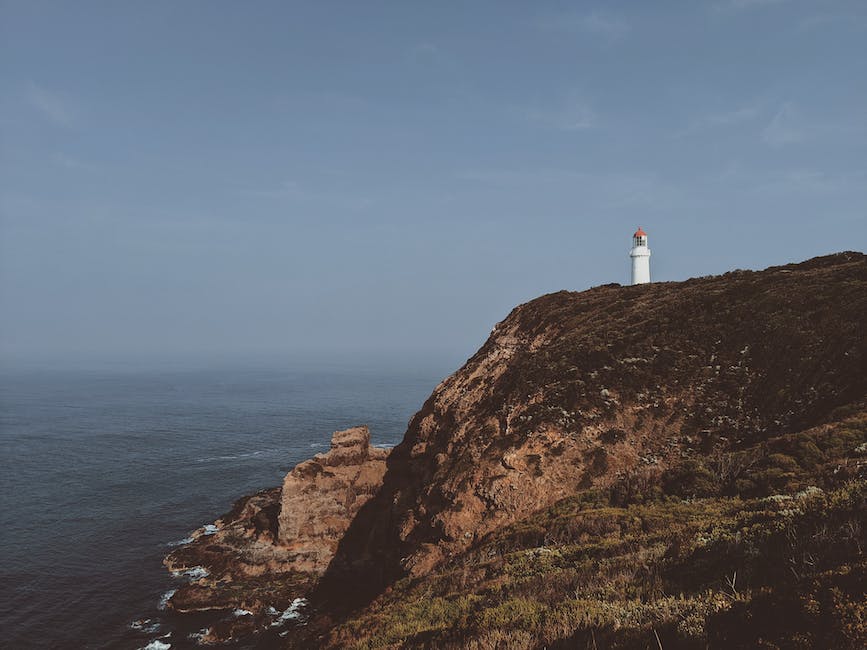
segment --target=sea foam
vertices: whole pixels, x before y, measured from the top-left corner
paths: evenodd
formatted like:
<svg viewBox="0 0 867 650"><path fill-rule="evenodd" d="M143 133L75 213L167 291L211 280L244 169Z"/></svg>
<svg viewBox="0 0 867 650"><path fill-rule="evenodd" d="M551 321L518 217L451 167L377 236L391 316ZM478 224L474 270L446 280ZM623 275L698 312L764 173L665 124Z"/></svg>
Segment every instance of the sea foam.
<svg viewBox="0 0 867 650"><path fill-rule="evenodd" d="M203 645L206 635L210 632L210 628L205 628L199 629L199 631L189 634L188 638L193 641L198 645Z"/></svg>
<svg viewBox="0 0 867 650"><path fill-rule="evenodd" d="M211 574L207 569L201 566L195 566L193 567L181 570L172 571L172 575L177 578L183 577L188 578L192 581L198 580Z"/></svg>
<svg viewBox="0 0 867 650"><path fill-rule="evenodd" d="M277 619L271 623L271 627L278 627L283 625L288 622L294 622L298 624L305 624L307 619L303 611L309 603L305 598L296 598L285 611L283 611Z"/></svg>
<svg viewBox="0 0 867 650"><path fill-rule="evenodd" d="M274 454L283 450L274 448L276 449L267 449L229 455L224 455L207 457L196 459L197 463L217 462L222 461L229 461L255 457L265 454Z"/></svg>
<svg viewBox="0 0 867 650"><path fill-rule="evenodd" d="M158 605L158 609L165 610L168 603L172 596L176 593L177 589L171 589L164 593L160 598Z"/></svg>
<svg viewBox="0 0 867 650"><path fill-rule="evenodd" d="M135 631L139 631L147 633L152 633L157 632L160 628L160 623L147 618L136 620L129 624L129 628Z"/></svg>
<svg viewBox="0 0 867 650"><path fill-rule="evenodd" d="M171 648L171 644L158 640L153 640L140 650L167 650Z"/></svg>

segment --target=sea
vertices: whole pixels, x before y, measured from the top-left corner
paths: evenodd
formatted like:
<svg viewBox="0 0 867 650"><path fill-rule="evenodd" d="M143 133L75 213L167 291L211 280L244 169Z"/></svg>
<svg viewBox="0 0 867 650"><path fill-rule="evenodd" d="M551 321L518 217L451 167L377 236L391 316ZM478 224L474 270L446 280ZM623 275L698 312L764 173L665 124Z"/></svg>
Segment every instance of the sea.
<svg viewBox="0 0 867 650"><path fill-rule="evenodd" d="M0 648L146 648L150 650L196 648L194 640L181 633L163 609L166 597L178 585L161 564L163 557L193 531L227 512L238 497L280 484L284 475L296 464L327 448L333 431L367 423L374 444L389 446L401 441L408 421L448 371L437 363L375 367L347 365L181 369L0 370Z"/></svg>

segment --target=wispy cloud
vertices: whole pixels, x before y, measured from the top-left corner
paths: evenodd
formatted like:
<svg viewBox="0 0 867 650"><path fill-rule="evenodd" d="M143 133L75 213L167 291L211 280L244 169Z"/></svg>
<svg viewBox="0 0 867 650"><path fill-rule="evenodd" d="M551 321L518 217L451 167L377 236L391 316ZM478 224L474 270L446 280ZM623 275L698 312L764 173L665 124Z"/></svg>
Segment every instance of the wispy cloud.
<svg viewBox="0 0 867 650"><path fill-rule="evenodd" d="M243 196L260 199L265 199L296 204L327 206L354 210L367 208L373 203L372 199L344 189L338 189L333 187L326 189L315 189L309 188L294 180L286 180L275 187L260 189L241 189L239 193Z"/></svg>
<svg viewBox="0 0 867 650"><path fill-rule="evenodd" d="M429 42L423 42L417 44L411 48L408 55L410 60L414 62L429 62L436 59L441 56L441 51L439 47Z"/></svg>
<svg viewBox="0 0 867 650"><path fill-rule="evenodd" d="M623 19L611 14L600 12L581 13L573 12L566 12L557 14L547 14L538 20L538 25L544 29L593 35L609 39L615 39L622 38L631 31L631 25Z"/></svg>
<svg viewBox="0 0 867 650"><path fill-rule="evenodd" d="M822 8L828 10L802 18L797 29L801 32L807 32L815 30L826 30L831 29L835 26L844 26L848 29L857 29L864 30L867 26L867 17L864 13L842 7L825 7L823 4Z"/></svg>
<svg viewBox="0 0 867 650"><path fill-rule="evenodd" d="M529 195L573 197L576 205L592 206L601 210L681 204L689 199L682 190L653 174L633 173L591 173L557 168L551 169L469 169L457 174L458 179L473 184L498 188L519 188Z"/></svg>
<svg viewBox="0 0 867 650"><path fill-rule="evenodd" d="M577 97L572 97L560 105L551 107L526 107L514 109L516 113L524 119L542 127L565 131L581 131L595 128L598 124L598 119L594 110L585 102Z"/></svg>
<svg viewBox="0 0 867 650"><path fill-rule="evenodd" d="M769 145L778 147L799 142L805 139L805 130L802 124L797 110L793 104L787 102L782 105L762 131L761 136L763 141Z"/></svg>
<svg viewBox="0 0 867 650"><path fill-rule="evenodd" d="M28 102L42 117L55 124L61 126L68 126L73 121L73 114L68 106L68 102L58 94L32 82L27 85L25 93Z"/></svg>
<svg viewBox="0 0 867 650"><path fill-rule="evenodd" d="M283 199L296 198L303 198L305 195L297 181L285 180L276 187L264 189L247 189L241 190L241 193L247 196L263 198Z"/></svg>
<svg viewBox="0 0 867 650"><path fill-rule="evenodd" d="M83 161L79 159L60 152L56 152L51 157L52 162L57 166L72 170L86 171L90 172L98 169L97 165Z"/></svg>
<svg viewBox="0 0 867 650"><path fill-rule="evenodd" d="M844 171L829 171L817 169L798 168L775 170L761 170L735 163L728 166L712 180L730 187L737 187L739 193L748 192L760 194L791 196L795 194L804 196L829 194L840 195L854 192L863 195L867 182L867 169L855 169Z"/></svg>
<svg viewBox="0 0 867 650"><path fill-rule="evenodd" d="M837 193L855 189L859 189L863 192L867 178L867 173L863 170L854 170L845 172L831 173L822 170L796 169L780 173L777 177L770 180L758 189L765 191L777 190L782 192L799 191L813 193Z"/></svg>
<svg viewBox="0 0 867 650"><path fill-rule="evenodd" d="M837 115L833 120L820 118L816 115L805 114L798 105L792 102L784 102L761 131L761 139L765 144L776 147L806 143L840 144L845 143L850 144L857 142L864 144L867 140L867 126L859 114Z"/></svg>
<svg viewBox="0 0 867 650"><path fill-rule="evenodd" d="M790 0L727 0L724 2L719 2L713 6L718 11L745 11L775 5L784 4Z"/></svg>
<svg viewBox="0 0 867 650"><path fill-rule="evenodd" d="M734 110L708 114L694 120L684 129L677 134L680 138L711 129L726 127L741 124L754 120L760 116L761 111L758 106L745 106Z"/></svg>
<svg viewBox="0 0 867 650"><path fill-rule="evenodd" d="M580 27L586 32L600 35L611 38L618 38L626 35L631 29L630 25L623 20L612 16L595 12L587 15L582 18L579 23Z"/></svg>
<svg viewBox="0 0 867 650"><path fill-rule="evenodd" d="M591 109L585 106L576 105L565 109L559 110L528 109L525 114L530 121L552 128L565 131L580 131L594 128L597 123L596 115Z"/></svg>

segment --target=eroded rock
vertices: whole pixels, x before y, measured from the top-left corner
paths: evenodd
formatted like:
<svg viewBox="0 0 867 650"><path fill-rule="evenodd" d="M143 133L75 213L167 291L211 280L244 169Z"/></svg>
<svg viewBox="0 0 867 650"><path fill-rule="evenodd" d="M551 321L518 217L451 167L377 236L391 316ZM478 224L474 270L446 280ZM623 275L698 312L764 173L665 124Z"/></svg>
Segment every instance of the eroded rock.
<svg viewBox="0 0 867 650"><path fill-rule="evenodd" d="M300 464L287 475L283 482L279 523L279 542L295 554L295 566L300 570L319 573L326 569L343 534L358 511L373 495L380 486L386 469L387 450L370 446L370 430L365 426L337 432L333 435L330 450Z"/></svg>
<svg viewBox="0 0 867 650"><path fill-rule="evenodd" d="M217 643L248 634L257 629L270 629L276 624L270 612L287 610L307 593L327 567L343 534L360 507L378 490L385 472L388 450L371 447L368 427L357 427L333 433L330 450L298 465L288 473L281 488L273 488L238 500L232 509L215 522L193 532L190 543L174 549L164 560L165 565L178 579L188 581L178 588L167 603L168 609L180 613L214 612L216 621L201 633L202 642ZM244 616L235 616L238 611L246 612Z"/></svg>

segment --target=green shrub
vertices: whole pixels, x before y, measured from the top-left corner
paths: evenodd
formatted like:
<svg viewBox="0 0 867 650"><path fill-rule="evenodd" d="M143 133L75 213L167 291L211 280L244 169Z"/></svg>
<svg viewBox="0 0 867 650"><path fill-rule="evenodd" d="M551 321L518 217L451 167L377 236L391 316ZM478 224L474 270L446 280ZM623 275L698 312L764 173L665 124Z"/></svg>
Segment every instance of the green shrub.
<svg viewBox="0 0 867 650"><path fill-rule="evenodd" d="M666 471L662 478L662 486L665 493L682 497L707 497L717 495L720 490L719 479L699 461L690 459L685 461L679 465Z"/></svg>
<svg viewBox="0 0 867 650"><path fill-rule="evenodd" d="M800 470L800 464L792 457L782 453L775 453L768 456L768 464L774 469L778 470L779 473L790 473L794 474Z"/></svg>
<svg viewBox="0 0 867 650"><path fill-rule="evenodd" d="M805 439L798 442L793 453L794 456L801 468L806 469L813 469L822 463L826 460L825 456L815 443L811 440Z"/></svg>

